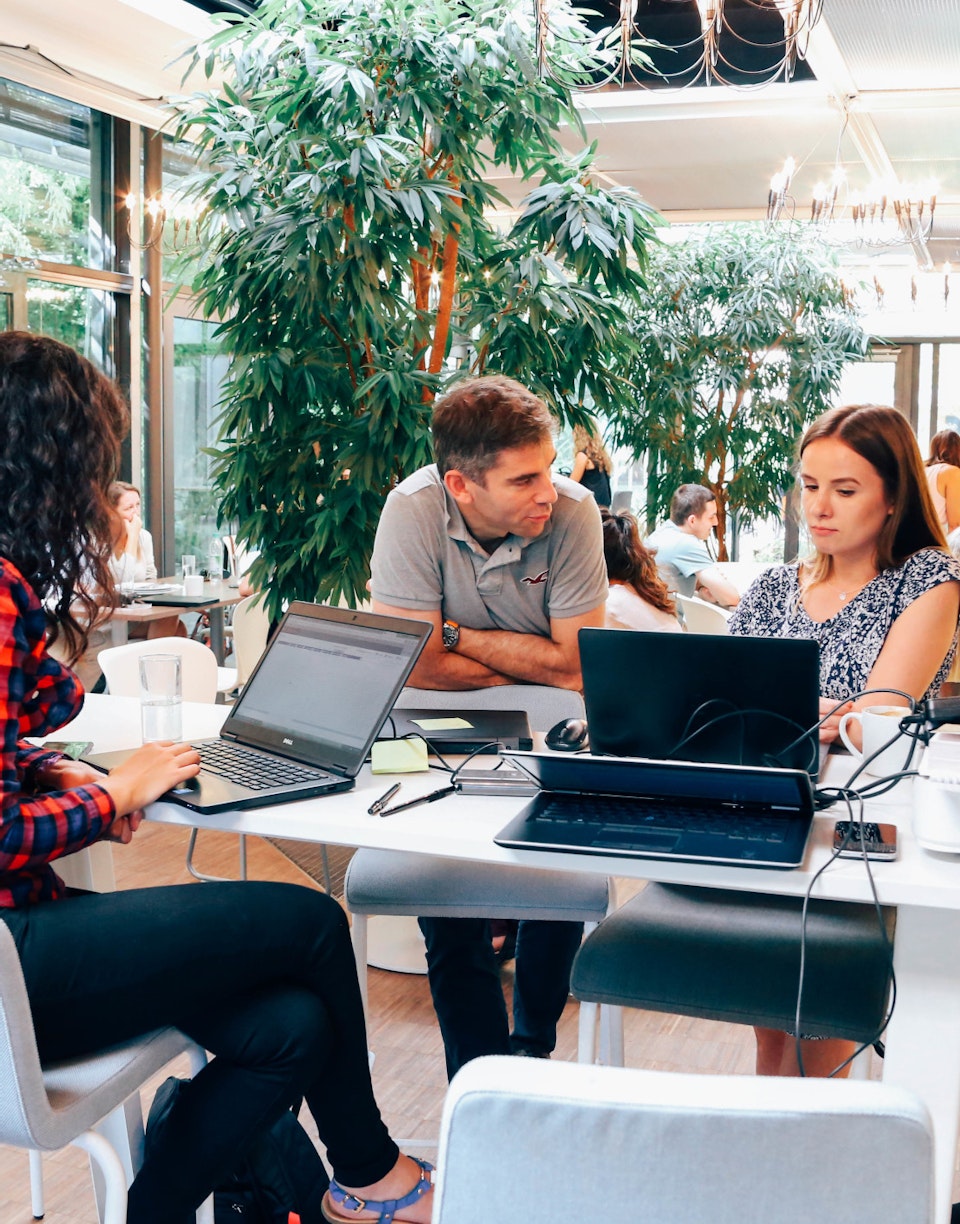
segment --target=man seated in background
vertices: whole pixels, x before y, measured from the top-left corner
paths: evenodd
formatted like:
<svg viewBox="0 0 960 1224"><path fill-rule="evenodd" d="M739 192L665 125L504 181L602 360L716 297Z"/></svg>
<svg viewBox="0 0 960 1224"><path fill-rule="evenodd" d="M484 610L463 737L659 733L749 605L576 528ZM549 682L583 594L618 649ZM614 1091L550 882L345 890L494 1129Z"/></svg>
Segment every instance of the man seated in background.
<svg viewBox="0 0 960 1224"><path fill-rule="evenodd" d="M409 680L412 686L462 691L521 682L577 689L582 687L577 634L582 626L602 626L607 588L599 511L588 490L550 471L555 458L554 422L545 404L518 383L499 375L463 381L436 403L431 426L437 462L409 476L389 495L378 528L372 560L372 606L376 612L432 622L434 629ZM583 932L581 923L521 922L517 941L513 1031L511 1035L487 920L421 917L432 994L444 1041L449 1076L477 1055L512 1053L548 1058L556 1043L556 1026L568 995L570 969Z"/></svg>
<svg viewBox="0 0 960 1224"><path fill-rule="evenodd" d="M696 595L728 609L739 604L739 591L721 574L705 543L717 525L717 504L713 492L702 485L684 484L677 489L671 500L669 520L645 539L646 547L655 551L658 570L670 590L685 596Z"/></svg>

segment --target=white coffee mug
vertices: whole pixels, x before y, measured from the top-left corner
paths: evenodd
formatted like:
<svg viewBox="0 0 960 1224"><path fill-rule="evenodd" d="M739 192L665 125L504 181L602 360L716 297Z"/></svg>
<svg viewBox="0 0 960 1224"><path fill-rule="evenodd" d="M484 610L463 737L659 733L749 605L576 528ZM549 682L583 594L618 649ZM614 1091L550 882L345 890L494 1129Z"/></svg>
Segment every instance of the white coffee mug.
<svg viewBox="0 0 960 1224"><path fill-rule="evenodd" d="M184 594L187 596L202 596L204 592L204 580L202 575L193 574L184 576L183 583Z"/></svg>
<svg viewBox="0 0 960 1224"><path fill-rule="evenodd" d="M878 753L864 768L864 772L877 777L885 777L899 772L904 769L913 742L912 737L899 733L899 721L910 713L905 706L877 705L843 715L839 724L839 737L847 749L860 761L864 761ZM859 721L861 725L863 749L859 751L850 739L848 728L852 721Z"/></svg>

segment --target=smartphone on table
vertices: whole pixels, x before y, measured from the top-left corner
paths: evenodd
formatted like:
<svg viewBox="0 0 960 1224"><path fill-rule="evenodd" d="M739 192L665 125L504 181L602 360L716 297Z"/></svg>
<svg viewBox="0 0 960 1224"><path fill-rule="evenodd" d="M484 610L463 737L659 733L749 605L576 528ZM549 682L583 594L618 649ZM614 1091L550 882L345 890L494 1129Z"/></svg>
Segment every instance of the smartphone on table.
<svg viewBox="0 0 960 1224"><path fill-rule="evenodd" d="M833 848L842 857L862 858L865 852L867 858L890 861L896 859L898 854L897 829L893 824L868 821L855 821L839 820L835 823Z"/></svg>
<svg viewBox="0 0 960 1224"><path fill-rule="evenodd" d="M93 748L93 743L89 741L67 741L47 740L39 746L46 750L60 752L72 759L78 759Z"/></svg>

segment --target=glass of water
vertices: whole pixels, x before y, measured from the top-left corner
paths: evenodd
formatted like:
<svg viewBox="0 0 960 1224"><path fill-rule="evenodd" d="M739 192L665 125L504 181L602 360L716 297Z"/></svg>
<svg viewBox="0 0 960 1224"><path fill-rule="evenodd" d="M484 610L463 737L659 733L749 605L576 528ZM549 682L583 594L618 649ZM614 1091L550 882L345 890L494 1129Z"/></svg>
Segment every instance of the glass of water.
<svg viewBox="0 0 960 1224"><path fill-rule="evenodd" d="M181 657L171 654L145 654L139 659L140 675L142 738L144 744L157 741L180 741L182 737L182 710Z"/></svg>
<svg viewBox="0 0 960 1224"><path fill-rule="evenodd" d="M182 577L186 578L197 573L197 558L195 554L182 554L181 569Z"/></svg>

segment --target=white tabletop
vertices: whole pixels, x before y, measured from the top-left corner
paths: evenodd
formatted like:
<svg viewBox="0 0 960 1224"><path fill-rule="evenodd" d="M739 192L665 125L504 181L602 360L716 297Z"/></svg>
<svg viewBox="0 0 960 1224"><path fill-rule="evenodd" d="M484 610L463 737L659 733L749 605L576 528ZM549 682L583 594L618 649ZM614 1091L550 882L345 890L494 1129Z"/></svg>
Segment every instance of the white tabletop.
<svg viewBox="0 0 960 1224"><path fill-rule="evenodd" d="M170 802L151 805L148 818L167 823L336 844L406 850L477 861L501 862L751 891L804 895L816 870L828 859L834 820L846 813L836 808L818 816L805 860L800 869L784 871L614 857L508 850L495 846L492 838L526 802L518 797L454 796L387 818L367 815L367 808L394 781L403 781L398 801L429 792L443 784L443 775L436 771L399 777L372 774L365 766L352 791L290 804L203 816ZM880 901L898 907L895 949L897 1004L887 1035L883 1078L918 1093L931 1111L937 1137L937 1221L946 1224L949 1218L960 1099L960 856L929 853L918 846L911 829L912 783L902 783L889 797L869 803L869 817L896 823L902 852L897 862L872 864ZM92 695L68 732L71 738L90 739L101 752L137 744L140 713L136 699ZM817 880L813 895L848 901L871 901L872 895L861 860L838 860ZM227 713L226 707L184 705L184 734L191 739L215 734ZM849 757L830 757L826 781L841 782L850 768Z"/></svg>

